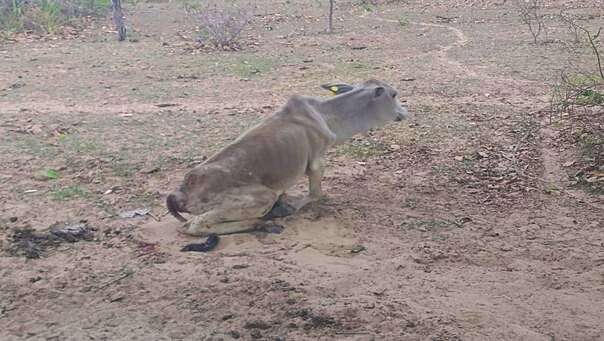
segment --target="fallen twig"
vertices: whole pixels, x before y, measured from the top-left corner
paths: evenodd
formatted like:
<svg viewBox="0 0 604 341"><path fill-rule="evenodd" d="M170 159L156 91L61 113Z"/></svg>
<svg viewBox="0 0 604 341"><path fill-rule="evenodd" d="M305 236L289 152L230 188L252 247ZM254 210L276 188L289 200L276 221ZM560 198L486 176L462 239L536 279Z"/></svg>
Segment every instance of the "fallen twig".
<svg viewBox="0 0 604 341"><path fill-rule="evenodd" d="M97 291L105 288L112 284L116 283L132 275L134 273L131 271L127 271L121 276L110 281L104 284L97 288Z"/></svg>
<svg viewBox="0 0 604 341"><path fill-rule="evenodd" d="M159 217L155 215L151 212L148 212L147 214L152 217L152 218L158 222L162 221L161 220L160 217Z"/></svg>
<svg viewBox="0 0 604 341"><path fill-rule="evenodd" d="M371 333L366 331L361 331L357 332L353 331L340 331L342 332L337 332L334 334L339 335L371 335Z"/></svg>

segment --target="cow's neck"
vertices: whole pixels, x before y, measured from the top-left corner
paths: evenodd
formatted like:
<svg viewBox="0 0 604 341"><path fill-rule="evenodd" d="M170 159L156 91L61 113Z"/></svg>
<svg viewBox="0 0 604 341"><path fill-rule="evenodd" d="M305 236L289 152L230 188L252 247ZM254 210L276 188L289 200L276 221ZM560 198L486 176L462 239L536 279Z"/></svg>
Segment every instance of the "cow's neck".
<svg viewBox="0 0 604 341"><path fill-rule="evenodd" d="M376 122L366 119L372 115L367 115L370 100L366 91L358 90L353 91L340 95L334 97L319 103L316 108L322 115L329 127L336 136L336 143L340 143L357 134L365 132L374 126Z"/></svg>

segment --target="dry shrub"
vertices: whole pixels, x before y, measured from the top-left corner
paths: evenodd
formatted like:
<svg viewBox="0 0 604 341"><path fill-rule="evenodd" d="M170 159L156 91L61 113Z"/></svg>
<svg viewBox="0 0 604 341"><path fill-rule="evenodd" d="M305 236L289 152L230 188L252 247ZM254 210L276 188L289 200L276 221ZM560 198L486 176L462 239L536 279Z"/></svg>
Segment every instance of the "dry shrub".
<svg viewBox="0 0 604 341"><path fill-rule="evenodd" d="M539 36L545 31L544 16L543 12L544 8L544 3L540 0L516 0L515 4L520 16L522 22L528 27L530 32L533 37L534 44L537 44Z"/></svg>
<svg viewBox="0 0 604 341"><path fill-rule="evenodd" d="M560 18L566 24L573 35L575 44L571 45L573 56L587 56L590 50L593 57L591 62L573 58L561 73L558 84L554 88L552 99L552 114L556 114L558 119L556 123L562 131L561 137L565 146L571 146L576 153L572 160L565 163L573 183L590 192L604 195L604 71L602 63L601 38L602 29L591 29L579 23L579 19L568 14L561 13Z"/></svg>
<svg viewBox="0 0 604 341"><path fill-rule="evenodd" d="M220 7L216 5L208 5L199 9L188 8L188 12L193 15L201 31L200 41L206 46L208 42L216 48L227 49L237 49L240 45L239 41L243 30L249 23L252 15L246 10L234 6L226 7Z"/></svg>

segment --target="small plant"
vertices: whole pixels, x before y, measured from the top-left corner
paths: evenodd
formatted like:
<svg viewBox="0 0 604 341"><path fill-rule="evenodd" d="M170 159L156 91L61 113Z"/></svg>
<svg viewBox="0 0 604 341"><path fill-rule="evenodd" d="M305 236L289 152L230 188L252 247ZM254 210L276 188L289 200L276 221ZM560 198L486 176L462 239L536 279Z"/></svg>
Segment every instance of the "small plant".
<svg viewBox="0 0 604 341"><path fill-rule="evenodd" d="M244 28L249 24L251 16L248 12L235 6L227 7L209 6L209 5L198 10L192 6L187 7L187 11L195 16L202 32L201 40L210 42L214 47L224 49L238 49L240 36Z"/></svg>
<svg viewBox="0 0 604 341"><path fill-rule="evenodd" d="M53 199L59 201L65 201L81 197L85 197L89 195L89 193L78 186L63 187L65 188L56 189L51 192Z"/></svg>
<svg viewBox="0 0 604 341"><path fill-rule="evenodd" d="M241 77L248 78L256 76L269 71L274 65L277 61L273 59L265 57L259 56L250 56L230 66L230 71L235 74Z"/></svg>
<svg viewBox="0 0 604 341"><path fill-rule="evenodd" d="M456 225L447 220L432 218L427 218L425 219L416 219L404 222L400 224L400 227L407 230L417 230L423 232L437 232L441 230L448 229Z"/></svg>
<svg viewBox="0 0 604 341"><path fill-rule="evenodd" d="M604 172L601 170L604 169L604 136L602 133L602 128L598 129L597 125L590 126L586 126L584 130L577 139L580 155L579 161L582 167L575 175L575 179L576 185L590 193L599 194L604 194Z"/></svg>
<svg viewBox="0 0 604 341"><path fill-rule="evenodd" d="M73 135L59 134L58 139L60 146L66 151L71 151L77 153L88 153L99 150L99 145L93 141L87 140L78 135Z"/></svg>
<svg viewBox="0 0 604 341"><path fill-rule="evenodd" d="M372 12L377 4L377 2L373 0L359 0L357 4L367 12Z"/></svg>
<svg viewBox="0 0 604 341"><path fill-rule="evenodd" d="M419 200L415 198L407 198L405 201L403 206L409 208L413 209L417 208Z"/></svg>
<svg viewBox="0 0 604 341"><path fill-rule="evenodd" d="M533 37L534 44L538 44L538 39L542 32L544 32L546 28L545 29L543 10L543 4L541 0L516 0L516 6L520 16L522 22L528 26L529 30Z"/></svg>
<svg viewBox="0 0 604 341"><path fill-rule="evenodd" d="M48 169L41 172L41 176L44 178L54 180L59 178L59 172L53 169Z"/></svg>
<svg viewBox="0 0 604 341"><path fill-rule="evenodd" d="M558 16L562 22L564 22L567 26L570 32L573 34L574 38L574 43L579 43L580 41L580 36L581 34L579 30L576 25L576 19L570 14L569 14L563 10L561 10Z"/></svg>
<svg viewBox="0 0 604 341"><path fill-rule="evenodd" d="M602 80L604 80L604 70L602 62L602 58L599 50L599 46L597 42L601 32L602 28L599 28L596 34L592 34L589 30L586 29L581 26L577 25L576 27L586 35L588 42L596 60L597 70Z"/></svg>
<svg viewBox="0 0 604 341"><path fill-rule="evenodd" d="M56 1L48 0L41 0L37 9L37 23L41 26L41 30L42 30L48 33L55 33L60 26L62 25L64 20L61 15L61 9Z"/></svg>
<svg viewBox="0 0 604 341"><path fill-rule="evenodd" d="M405 27L409 25L409 19L405 16L403 15L398 18L398 22L401 27Z"/></svg>
<svg viewBox="0 0 604 341"><path fill-rule="evenodd" d="M21 0L0 0L0 29L6 30L17 31L21 30L23 25L22 24L21 19L23 16L23 5Z"/></svg>

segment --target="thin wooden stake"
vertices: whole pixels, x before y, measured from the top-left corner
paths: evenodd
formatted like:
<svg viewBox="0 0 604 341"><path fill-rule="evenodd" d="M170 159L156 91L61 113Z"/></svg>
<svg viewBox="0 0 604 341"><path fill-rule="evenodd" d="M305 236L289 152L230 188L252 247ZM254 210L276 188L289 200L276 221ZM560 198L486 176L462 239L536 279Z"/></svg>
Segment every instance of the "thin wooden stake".
<svg viewBox="0 0 604 341"><path fill-rule="evenodd" d="M117 30L118 34L118 41L124 41L126 38L126 28L124 22L124 18L121 5L121 0L112 0L112 13L113 21Z"/></svg>

